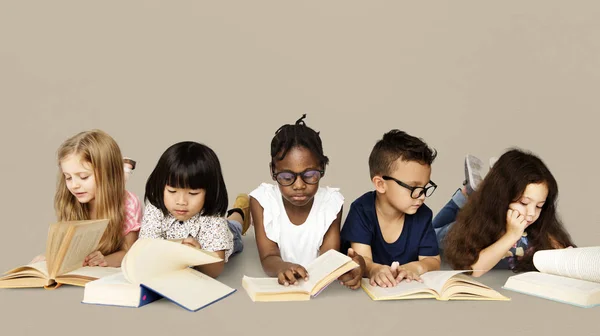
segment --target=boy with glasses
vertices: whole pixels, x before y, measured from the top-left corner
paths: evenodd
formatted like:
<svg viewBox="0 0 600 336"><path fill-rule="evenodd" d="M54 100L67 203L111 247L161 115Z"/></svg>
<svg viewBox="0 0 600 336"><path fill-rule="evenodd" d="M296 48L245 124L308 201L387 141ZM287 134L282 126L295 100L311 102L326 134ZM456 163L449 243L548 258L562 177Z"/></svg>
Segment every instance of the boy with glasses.
<svg viewBox="0 0 600 336"><path fill-rule="evenodd" d="M424 204L425 198L431 196L437 186L430 178L432 164L437 154L434 150L430 149L424 141L399 130L392 130L376 143L369 157L370 174L375 190L367 192L353 202L341 231L341 237L344 248L350 247L366 261L364 276L369 278L371 284L383 287L394 287L403 279L421 281L420 275L429 271L438 270L441 263L436 235L432 226L432 211Z"/></svg>

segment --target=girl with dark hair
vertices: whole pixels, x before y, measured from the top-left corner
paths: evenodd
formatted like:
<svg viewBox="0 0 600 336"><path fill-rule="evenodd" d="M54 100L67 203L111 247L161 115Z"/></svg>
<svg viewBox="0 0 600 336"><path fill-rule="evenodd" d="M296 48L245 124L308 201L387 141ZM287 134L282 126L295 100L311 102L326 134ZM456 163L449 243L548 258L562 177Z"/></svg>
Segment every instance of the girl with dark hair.
<svg viewBox="0 0 600 336"><path fill-rule="evenodd" d="M507 268L517 272L534 270L533 254L540 250L574 247L571 237L565 229L557 213L558 186L554 177L542 160L532 153L517 149L510 149L498 159L482 181L476 185L476 190L464 186L455 193L453 197L434 219L433 223L444 258L455 269L463 269L472 270L475 277L481 276L493 268Z"/></svg>
<svg viewBox="0 0 600 336"><path fill-rule="evenodd" d="M294 125L284 125L277 130L271 142L271 161L269 165L271 178L278 184L263 183L250 194L250 206L258 250L263 269L268 276L276 277L281 285L297 285L299 279L307 280L309 275L305 267L319 256L331 249L340 250L340 230L344 199L338 188L320 187L319 183L325 172L325 167L330 160L324 155L321 138L318 133L304 123L305 114ZM342 275L338 280L347 287L354 289L359 288L362 271L362 267ZM364 259L349 249L348 255L360 265L364 267Z"/></svg>
<svg viewBox="0 0 600 336"><path fill-rule="evenodd" d="M221 169L220 161L214 151L205 145L194 142L187 141L172 145L164 152L147 181L145 191L146 203L139 238L183 239L182 243L216 253L225 261L196 267L200 271L212 277L216 277L221 274L225 263L233 255L243 250L241 235L247 230L250 220L248 195L239 194L233 208L227 212L228 218L224 218L227 208L228 196Z"/></svg>

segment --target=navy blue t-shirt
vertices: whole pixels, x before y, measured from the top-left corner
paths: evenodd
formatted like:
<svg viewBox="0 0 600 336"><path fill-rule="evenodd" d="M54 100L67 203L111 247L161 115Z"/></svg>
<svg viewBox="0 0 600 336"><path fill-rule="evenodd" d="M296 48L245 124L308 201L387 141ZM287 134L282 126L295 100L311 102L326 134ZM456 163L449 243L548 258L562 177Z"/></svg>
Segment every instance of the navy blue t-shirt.
<svg viewBox="0 0 600 336"><path fill-rule="evenodd" d="M385 265L390 265L396 260L400 265L419 260L418 256L435 256L439 255L439 250L435 232L432 226L432 210L424 204L412 215L405 215L404 224L402 231L398 239L392 243L388 243L383 238L376 213L375 205L376 191L371 191L364 194L352 203L341 231L342 251L347 251L351 243L362 243L371 247L373 262Z"/></svg>

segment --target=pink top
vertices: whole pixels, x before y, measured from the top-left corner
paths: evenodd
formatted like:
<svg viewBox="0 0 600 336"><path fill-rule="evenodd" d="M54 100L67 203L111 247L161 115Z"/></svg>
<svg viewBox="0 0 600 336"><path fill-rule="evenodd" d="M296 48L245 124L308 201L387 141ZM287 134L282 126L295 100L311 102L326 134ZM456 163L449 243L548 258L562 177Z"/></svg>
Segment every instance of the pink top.
<svg viewBox="0 0 600 336"><path fill-rule="evenodd" d="M125 206L125 219L123 227L125 235L133 231L139 231L141 226L142 214L141 204L139 200L132 192L126 191L127 195Z"/></svg>

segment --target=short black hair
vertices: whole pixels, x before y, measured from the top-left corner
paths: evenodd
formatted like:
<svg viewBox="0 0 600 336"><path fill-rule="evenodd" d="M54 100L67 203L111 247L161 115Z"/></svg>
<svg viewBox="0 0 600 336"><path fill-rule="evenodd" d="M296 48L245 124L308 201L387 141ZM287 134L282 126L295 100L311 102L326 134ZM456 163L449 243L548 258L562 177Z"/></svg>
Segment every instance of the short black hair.
<svg viewBox="0 0 600 336"><path fill-rule="evenodd" d="M282 126L276 131L271 143L271 161L272 169L274 169L274 164L276 160L283 160L290 149L299 146L306 148L314 154L322 168L324 169L329 162L329 158L324 155L322 143L319 133L307 126L303 120L307 117L304 113L301 118L297 120L294 125L288 124Z"/></svg>
<svg viewBox="0 0 600 336"><path fill-rule="evenodd" d="M162 155L147 181L145 188L145 199L156 207L161 209L165 216L169 213L164 204L164 190L167 185L177 188L205 189L205 199L202 216L223 216L227 210L228 196L219 160L215 152L204 144L190 141L183 141L170 146Z"/></svg>
<svg viewBox="0 0 600 336"><path fill-rule="evenodd" d="M422 164L431 165L437 156L437 152L429 147L421 138L417 138L397 129L393 129L383 135L383 138L376 143L371 152L369 159L369 168L371 178L378 175L389 175L394 168L394 162L400 158L405 161L415 161Z"/></svg>

